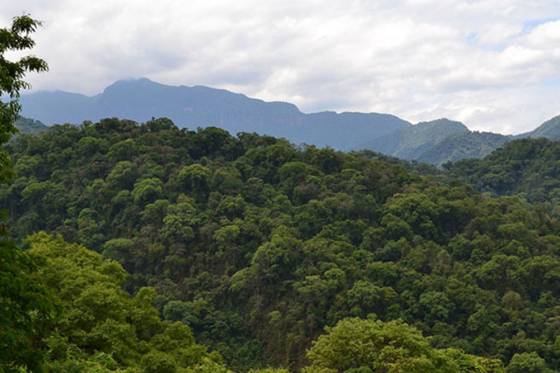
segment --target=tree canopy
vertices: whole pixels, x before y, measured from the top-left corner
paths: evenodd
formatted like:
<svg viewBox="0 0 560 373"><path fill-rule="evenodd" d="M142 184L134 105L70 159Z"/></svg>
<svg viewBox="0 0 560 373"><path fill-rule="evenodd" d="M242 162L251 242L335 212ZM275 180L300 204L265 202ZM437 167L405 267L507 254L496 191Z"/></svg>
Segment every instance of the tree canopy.
<svg viewBox="0 0 560 373"><path fill-rule="evenodd" d="M296 147L281 139L244 133L233 136L215 127L193 131L177 128L168 119L155 119L141 125L128 120L106 119L96 123L55 126L38 135L21 135L7 145L18 174L12 185L0 187L0 204L8 209L17 239L23 242L27 236L41 230L60 235L68 242L83 245L121 264L129 274L121 285L134 297L149 286L157 291L153 303L165 322L183 322L200 343L221 354L225 365L236 372L269 367L338 369L311 358L325 342L313 343L326 329L346 319L378 334L395 327L419 343L423 353L407 355L402 364L421 358L437 367L440 356L447 364L471 367L499 360L508 369L533 365L560 370L558 339L560 224L551 210L515 195L489 196L462 182L448 180L435 172L371 153L345 153L310 146ZM363 368L375 371L377 362L365 359Z"/></svg>

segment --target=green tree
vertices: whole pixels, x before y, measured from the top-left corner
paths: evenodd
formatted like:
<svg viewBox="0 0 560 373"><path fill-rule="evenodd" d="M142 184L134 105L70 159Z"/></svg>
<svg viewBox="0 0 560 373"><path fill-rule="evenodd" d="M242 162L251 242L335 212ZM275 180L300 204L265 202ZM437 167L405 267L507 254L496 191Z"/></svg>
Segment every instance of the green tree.
<svg viewBox="0 0 560 373"><path fill-rule="evenodd" d="M439 350L431 347L429 341L416 329L400 321L383 322L378 320L368 320L353 318L340 321L332 328L327 328L327 333L316 340L307 355L312 364L304 371L309 372L323 371L330 372L354 371L358 372L417 373L430 372L505 372L496 361L478 358L474 356L467 355L457 350Z"/></svg>
<svg viewBox="0 0 560 373"><path fill-rule="evenodd" d="M152 288L141 288L133 298L123 290L122 286L128 275L118 263L79 245L66 243L61 237L53 237L41 232L29 237L30 255L45 259L37 268L37 277L55 293L61 307L61 314L46 340L49 350L46 367L54 371L70 371L100 364L103 368L112 370L130 368L134 371L141 369L152 372L168 372L183 371L187 368L195 369L215 365L224 371L220 356L214 353L208 353L205 347L196 343L190 329L181 322L170 323L162 321L154 305L156 294ZM121 245L113 242L109 246ZM100 360L101 355L109 358Z"/></svg>
<svg viewBox="0 0 560 373"><path fill-rule="evenodd" d="M5 222L5 212L2 210L0 225L0 370L15 371L21 369L40 369L43 352L43 337L54 314L54 305L47 291L33 275L36 263L23 252L18 249L8 237L8 228ZM31 56L25 56L16 61L9 60L4 54L11 52L30 49L36 44L30 35L40 26L40 22L27 16L13 18L11 27L0 29L0 145L5 144L16 131L15 122L21 109L18 99L22 89L29 88L29 84L23 80L26 72L39 72L48 70L46 62L39 58ZM4 149L0 148L0 184L8 182L12 174L10 158ZM1 98L7 96L7 102Z"/></svg>
<svg viewBox="0 0 560 373"><path fill-rule="evenodd" d="M6 101L0 100L0 145L8 141L17 130L15 126L15 122L18 118L21 107L18 100L22 89L26 89L31 86L24 79L26 72L42 72L48 70L48 64L43 60L33 56L25 56L16 61L12 61L5 57L5 54L14 51L20 51L33 48L35 44L34 40L30 36L42 23L26 15L13 18L11 27L5 28L0 28L0 97L7 95L9 99ZM8 160L6 154L3 150L0 166L4 173Z"/></svg>
<svg viewBox="0 0 560 373"><path fill-rule="evenodd" d="M540 357L537 353L533 352L527 352L523 353L515 354L512 358L507 368L507 373L552 373L552 370L547 367L545 360Z"/></svg>
<svg viewBox="0 0 560 373"><path fill-rule="evenodd" d="M180 186L180 190L188 192L199 202L204 202L208 196L209 188L210 172L207 168L199 164L194 164L192 165L183 167L179 172L177 176L178 182Z"/></svg>

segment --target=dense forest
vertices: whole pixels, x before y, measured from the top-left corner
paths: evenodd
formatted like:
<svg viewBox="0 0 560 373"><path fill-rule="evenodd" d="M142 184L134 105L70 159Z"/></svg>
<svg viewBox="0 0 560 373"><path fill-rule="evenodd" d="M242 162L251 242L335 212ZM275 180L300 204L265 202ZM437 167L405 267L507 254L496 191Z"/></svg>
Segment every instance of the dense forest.
<svg viewBox="0 0 560 373"><path fill-rule="evenodd" d="M0 28L0 340L0 372L284 373L294 371L309 373L458 373L543 373L560 371L560 223L556 206L558 196L557 143L544 140L516 140L482 160L447 164L444 171L425 165L396 160L371 152L344 153L313 146L295 146L283 139L249 133L232 134L214 127L193 131L176 127L168 118L153 119L142 124L117 118L46 128L42 123L20 117L19 91L30 86L22 79L26 73L47 71L46 61L31 55L14 61L4 58L4 52L32 49L35 42L29 37L41 23L25 15L14 18L10 28ZM461 141L463 151L490 151L477 141ZM543 129L555 132L554 120Z"/></svg>
<svg viewBox="0 0 560 373"><path fill-rule="evenodd" d="M445 167L451 176L465 180L479 190L494 195L520 195L532 202L546 203L553 211L555 206L560 200L560 143L541 138L516 140L508 143L483 159L470 159L446 164Z"/></svg>
<svg viewBox="0 0 560 373"><path fill-rule="evenodd" d="M65 364L76 350L79 364L103 364L108 370L148 363L151 355L155 364L169 363L175 370L220 365L235 371L272 367L313 372L543 372L560 370L560 297L559 222L546 205L529 203L523 195L495 196L477 191L478 186L425 172L418 167L368 152L344 153L312 146L296 147L281 139L246 133L233 136L221 129L180 130L168 119L156 119L140 124L127 120L105 119L97 123L56 126L38 135L20 135L5 146L12 157L16 177L0 189L0 204L8 209L13 236L35 256L46 260L34 273L59 296L62 309L56 334L45 336L43 348L48 364ZM521 140L489 156L483 163L501 155L513 160L517 148L558 146L541 140ZM164 348L158 341L170 334L187 336L188 345L175 348L172 336ZM100 278L109 285L77 289L73 283L93 278ZM121 339L138 340L131 351L125 350ZM121 334L112 336L107 325L120 325ZM453 170L467 169L467 163L449 166ZM67 275L84 271L84 280ZM154 328L142 321L149 314ZM497 164L507 170L508 164L497 160ZM118 300L104 303L108 296ZM504 188L494 194L508 194Z"/></svg>

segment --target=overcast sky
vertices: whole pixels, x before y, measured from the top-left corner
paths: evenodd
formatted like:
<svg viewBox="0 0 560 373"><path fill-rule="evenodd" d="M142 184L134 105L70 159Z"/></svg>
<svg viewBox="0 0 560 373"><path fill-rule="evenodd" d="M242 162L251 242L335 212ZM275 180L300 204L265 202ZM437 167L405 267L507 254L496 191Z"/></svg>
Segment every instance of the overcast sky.
<svg viewBox="0 0 560 373"><path fill-rule="evenodd" d="M533 128L543 121L560 113L560 0L371 0L367 1L263 0L101 0L89 1L67 0L0 0L0 24L6 26L13 16L28 13L45 23L35 37L38 45L34 53L48 60L50 73L28 77L35 90L58 89L89 94L96 94L115 80L142 77L173 85L205 85L224 88L267 100L280 100L295 103L305 112L325 110L388 112L413 122L445 117L462 121L472 129L515 134Z"/></svg>

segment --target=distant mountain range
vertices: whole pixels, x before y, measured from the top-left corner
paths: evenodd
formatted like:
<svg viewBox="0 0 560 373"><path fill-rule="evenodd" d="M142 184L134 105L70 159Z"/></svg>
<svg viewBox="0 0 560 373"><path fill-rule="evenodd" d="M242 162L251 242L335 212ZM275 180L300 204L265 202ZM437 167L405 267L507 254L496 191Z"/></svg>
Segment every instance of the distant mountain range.
<svg viewBox="0 0 560 373"><path fill-rule="evenodd" d="M409 126L411 124L393 115L370 113L346 113L324 112L309 114L302 113L295 105L282 102L267 102L224 90L200 86L168 86L145 79L118 81L108 87L100 94L91 97L78 94L58 91L52 92L39 92L21 97L23 116L40 120L48 125L59 123L80 123L85 120L95 121L107 117L126 118L141 122L157 117L167 117L173 120L178 126L191 128L213 126L224 128L232 133L245 132L254 132L286 138L297 144L304 143L333 147L346 150L354 149L367 139L372 139Z"/></svg>
<svg viewBox="0 0 560 373"><path fill-rule="evenodd" d="M170 86L143 79L116 81L98 95L90 96L60 91L43 91L22 96L23 116L38 120L48 125L64 123L80 123L86 120L96 121L108 117L126 118L141 122L157 117L168 117L181 127L191 128L213 126L224 128L232 133L245 132L254 132L286 138L296 144L304 143L331 147L342 150L352 150L369 149L400 158L439 165L448 161L455 161L466 158L481 158L511 139L518 137L545 137L551 139L560 139L560 117L553 118L532 132L514 137L491 133L470 131L464 124L446 119L418 123L416 125L390 114L349 112L339 113L329 111L309 114L303 113L293 104L282 102L267 102L224 90L201 86Z"/></svg>

